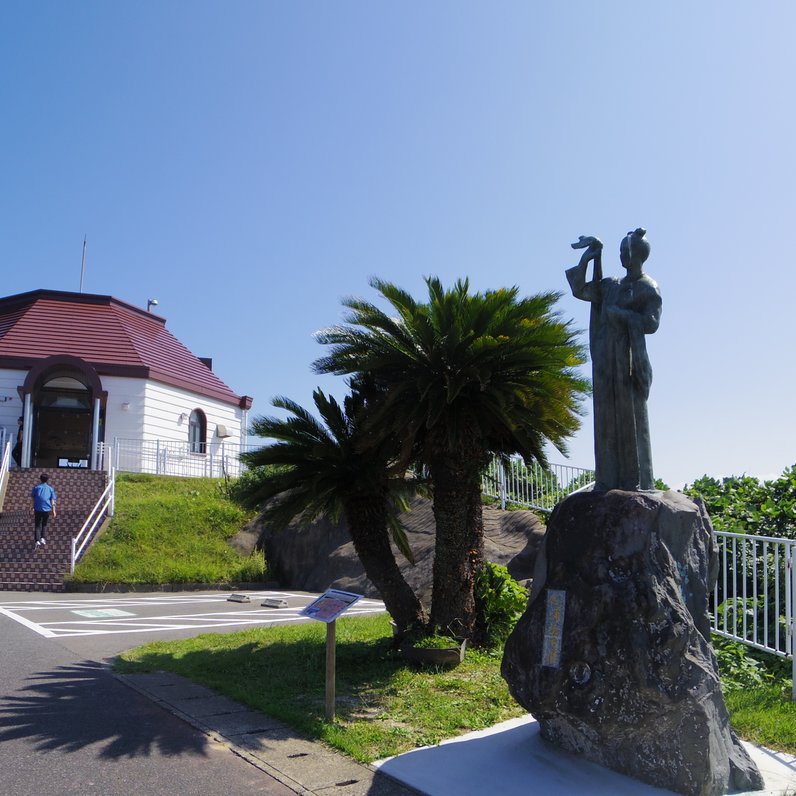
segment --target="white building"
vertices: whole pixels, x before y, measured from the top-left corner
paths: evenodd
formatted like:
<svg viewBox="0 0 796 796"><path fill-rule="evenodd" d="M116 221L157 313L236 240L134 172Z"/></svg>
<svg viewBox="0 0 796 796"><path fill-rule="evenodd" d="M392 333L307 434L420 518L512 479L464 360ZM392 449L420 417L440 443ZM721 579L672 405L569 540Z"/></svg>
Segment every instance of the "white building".
<svg viewBox="0 0 796 796"><path fill-rule="evenodd" d="M21 467L103 467L103 457L113 456L123 469L190 475L218 475L219 458L237 463L237 454L245 443L250 396L238 396L212 372L212 361L196 357L165 328L165 319L109 296L39 290L0 299L0 425L16 439L19 417L24 418L20 462ZM121 459L138 458L137 463Z"/></svg>

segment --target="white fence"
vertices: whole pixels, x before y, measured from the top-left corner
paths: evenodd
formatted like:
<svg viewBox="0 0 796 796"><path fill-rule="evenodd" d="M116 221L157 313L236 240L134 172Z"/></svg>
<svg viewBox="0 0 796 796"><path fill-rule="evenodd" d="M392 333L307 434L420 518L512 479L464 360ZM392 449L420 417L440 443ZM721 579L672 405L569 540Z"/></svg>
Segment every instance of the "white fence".
<svg viewBox="0 0 796 796"><path fill-rule="evenodd" d="M792 660L794 680L793 697L796 701L796 635L793 630L796 617L796 540L719 531L715 533L720 562L719 578L714 589L712 610L712 630L721 636Z"/></svg>
<svg viewBox="0 0 796 796"><path fill-rule="evenodd" d="M104 445L101 452L104 469L113 468L120 472L148 473L162 475L189 477L237 477L246 469L239 457L245 448L239 444L222 441L203 444L199 450L188 441L122 439L116 438L112 446Z"/></svg>
<svg viewBox="0 0 796 796"><path fill-rule="evenodd" d="M509 504L517 505L548 512L565 497L588 488L594 484L594 472L590 470L566 465L550 465L546 470L536 463L528 466L520 459L511 459L505 464L495 456L482 477L482 490L485 495L498 499L503 510Z"/></svg>

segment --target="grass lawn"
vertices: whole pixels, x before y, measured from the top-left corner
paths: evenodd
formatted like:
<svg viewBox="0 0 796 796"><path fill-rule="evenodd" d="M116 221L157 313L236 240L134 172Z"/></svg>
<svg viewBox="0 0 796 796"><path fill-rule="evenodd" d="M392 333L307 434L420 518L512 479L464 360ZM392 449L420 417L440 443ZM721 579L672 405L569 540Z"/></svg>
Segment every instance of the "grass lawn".
<svg viewBox="0 0 796 796"><path fill-rule="evenodd" d="M219 479L181 478L134 474L119 474L116 483L116 513L109 526L78 564L73 580L80 583L94 582L151 583L219 583L239 581L260 581L264 579L264 564L262 555L243 556L228 545L226 540L238 532L243 524L252 516L224 497Z"/></svg>
<svg viewBox="0 0 796 796"><path fill-rule="evenodd" d="M154 643L122 654L115 665L120 672L171 671L190 678L284 722L314 738L319 738L365 763L486 727L526 713L510 696L499 672L501 651L490 654L468 649L464 664L452 670L413 669L393 649L388 616L339 619L337 629L337 721L328 724L324 718L325 626L321 623L257 629L223 635L210 634L183 641ZM783 697L780 685L732 691L726 698L733 725L742 738L775 749L796 754L796 704Z"/></svg>
<svg viewBox="0 0 796 796"><path fill-rule="evenodd" d="M116 662L117 671L130 672L169 670L199 682L328 743L364 763L489 726L512 717L523 715L525 711L511 698L499 672L501 655L468 651L463 664L453 670L413 669L391 648L392 636L388 615L345 618L337 621L337 722L324 721L325 655L325 626L321 623L254 629L225 635L211 634L176 642L158 642L124 653Z"/></svg>
<svg viewBox="0 0 796 796"><path fill-rule="evenodd" d="M731 716L731 722L737 734L745 740L777 750L796 755L796 702L790 701L790 687L784 695L781 684L768 684L749 688L734 690L725 695L725 701Z"/></svg>

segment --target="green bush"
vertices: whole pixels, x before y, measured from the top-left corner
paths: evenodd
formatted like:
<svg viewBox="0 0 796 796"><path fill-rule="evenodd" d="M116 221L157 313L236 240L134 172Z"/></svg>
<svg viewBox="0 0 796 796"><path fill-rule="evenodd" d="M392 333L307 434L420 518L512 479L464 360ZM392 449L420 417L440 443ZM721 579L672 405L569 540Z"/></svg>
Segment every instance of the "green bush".
<svg viewBox="0 0 796 796"><path fill-rule="evenodd" d="M684 490L687 495L703 500L716 530L744 533L776 537L796 538L796 466L786 469L778 479L764 481L748 476L731 476L719 480L705 475Z"/></svg>
<svg viewBox="0 0 796 796"><path fill-rule="evenodd" d="M512 631L517 621L527 606L528 594L526 589L512 578L505 566L487 562L476 575L474 592L476 612L476 639L479 644L488 648L500 646Z"/></svg>
<svg viewBox="0 0 796 796"><path fill-rule="evenodd" d="M225 497L246 508L260 509L256 496L263 482L273 471L274 467L257 467L244 471L239 478L231 480L224 488L226 493Z"/></svg>
<svg viewBox="0 0 796 796"><path fill-rule="evenodd" d="M790 675L791 671L791 662L784 658L752 648L745 644L714 634L712 638L712 646L717 657L722 687L725 693L775 684L781 688L790 691L791 685Z"/></svg>

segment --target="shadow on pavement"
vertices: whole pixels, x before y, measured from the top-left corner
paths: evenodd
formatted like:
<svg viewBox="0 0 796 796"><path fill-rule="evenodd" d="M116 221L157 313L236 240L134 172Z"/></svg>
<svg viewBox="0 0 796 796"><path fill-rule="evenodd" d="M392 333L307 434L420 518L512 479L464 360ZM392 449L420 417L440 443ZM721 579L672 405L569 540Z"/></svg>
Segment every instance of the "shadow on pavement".
<svg viewBox="0 0 796 796"><path fill-rule="evenodd" d="M60 750L70 752L96 745L98 758L109 759L144 757L154 754L173 756L189 754L206 757L206 738L115 679L103 664L86 661L29 676L25 687L0 699L0 742L26 739L39 751Z"/></svg>

